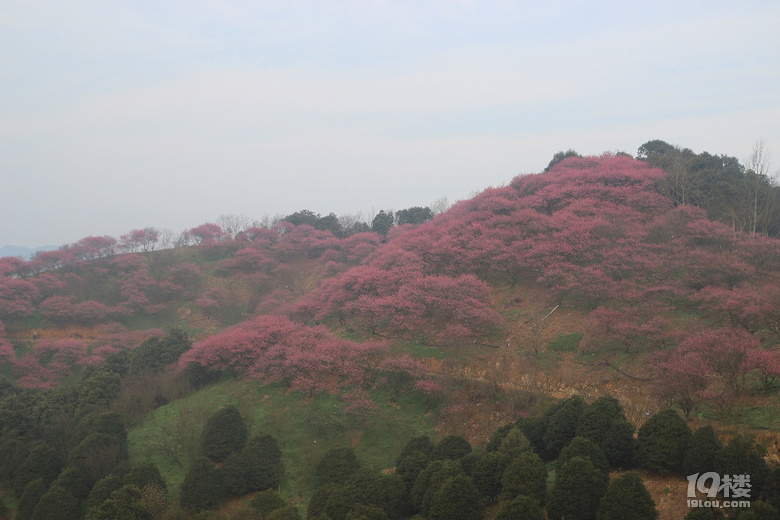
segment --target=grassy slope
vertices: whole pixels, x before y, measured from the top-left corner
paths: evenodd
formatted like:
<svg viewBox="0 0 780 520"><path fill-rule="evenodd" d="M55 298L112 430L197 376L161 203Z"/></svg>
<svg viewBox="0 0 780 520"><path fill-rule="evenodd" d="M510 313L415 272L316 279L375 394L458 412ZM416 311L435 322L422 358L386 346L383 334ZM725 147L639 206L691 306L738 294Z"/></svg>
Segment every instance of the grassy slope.
<svg viewBox="0 0 780 520"><path fill-rule="evenodd" d="M324 393L312 399L278 385L263 386L255 381L228 380L208 387L189 397L170 404L157 410L129 432L129 448L133 464L150 460L159 466L174 498L178 495L178 488L192 459L186 455L181 457L182 467L162 455L154 447L162 429L174 429L189 417L195 418L196 428L202 428L202 418L231 403L240 409L250 426L252 434L269 433L277 439L283 452L286 471L281 491L285 498L298 502L311 495L315 486L313 474L316 461L330 448L337 446L350 446L354 448L364 466L377 471L394 466L397 455L410 437L422 434L433 435L433 419L417 396L403 396L395 403L390 403L382 392L372 392L372 397L378 406L377 411L364 422L345 416L342 404L337 396Z"/></svg>

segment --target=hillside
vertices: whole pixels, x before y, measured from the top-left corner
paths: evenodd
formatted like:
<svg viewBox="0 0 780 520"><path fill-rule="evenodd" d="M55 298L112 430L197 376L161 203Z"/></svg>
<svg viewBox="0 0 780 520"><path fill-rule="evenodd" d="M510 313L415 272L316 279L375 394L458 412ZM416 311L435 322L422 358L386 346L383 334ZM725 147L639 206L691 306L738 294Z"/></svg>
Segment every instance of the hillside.
<svg viewBox="0 0 780 520"><path fill-rule="evenodd" d="M777 440L780 372L780 240L741 232L709 219L703 209L679 204L669 197L668 174L625 155L598 157L569 157L540 174L515 177L507 186L489 189L420 225L403 224L383 234L363 231L341 238L305 223L230 230L208 223L188 231L188 245L158 251L151 231L142 229L120 238L89 237L64 249L40 253L30 260L0 258L0 429L6 442L25 442L31 449L57 431L69 435L84 414L112 410L127 428L131 462L153 461L165 475L173 498L198 457L198 429L222 405L233 404L260 430L278 437L289 468L280 486L286 499L308 504L316 487L310 471L329 446L344 443L356 449L373 470L390 469L409 436L459 434L475 446L485 446L501 425L544 414L555 400L581 394L589 401L609 394L616 398L632 430L669 405L675 407L694 429L713 423L725 437L757 427L767 431L763 444ZM73 455L69 440L57 447L66 460ZM38 414L23 417L25 407Z"/></svg>

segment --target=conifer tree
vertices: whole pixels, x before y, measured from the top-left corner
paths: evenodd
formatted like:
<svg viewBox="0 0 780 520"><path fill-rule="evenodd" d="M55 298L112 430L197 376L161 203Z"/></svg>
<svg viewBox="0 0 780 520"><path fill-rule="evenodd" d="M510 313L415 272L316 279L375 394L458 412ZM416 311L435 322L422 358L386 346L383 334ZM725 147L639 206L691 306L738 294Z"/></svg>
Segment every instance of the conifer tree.
<svg viewBox="0 0 780 520"><path fill-rule="evenodd" d="M493 520L544 520L544 514L537 501L527 496L521 495L511 501L505 502Z"/></svg>
<svg viewBox="0 0 780 520"><path fill-rule="evenodd" d="M575 457L584 457L589 459L602 474L606 483L609 476L609 464L601 448L589 439L582 437L575 437L567 447L563 449L557 462L557 467L560 468L569 460Z"/></svg>
<svg viewBox="0 0 780 520"><path fill-rule="evenodd" d="M218 462L224 462L231 453L240 452L246 444L248 434L246 425L240 413L234 406L230 405L219 410L207 420L202 436L202 454L213 461Z"/></svg>
<svg viewBox="0 0 780 520"><path fill-rule="evenodd" d="M596 520L656 520L659 515L652 498L643 483L638 473L634 472L628 472L618 477L609 485L605 494L599 504Z"/></svg>
<svg viewBox="0 0 780 520"><path fill-rule="evenodd" d="M224 483L215 467L208 459L202 458L195 462L185 476L180 489L180 501L183 508L190 511L196 512L217 507L223 500L225 496Z"/></svg>
<svg viewBox="0 0 780 520"><path fill-rule="evenodd" d="M557 457L563 448L567 446L576 435L576 431L579 418L585 408L585 404L581 397L576 395L572 397L565 399L555 405L547 414L548 420L547 427L543 437L546 449L553 457Z"/></svg>
<svg viewBox="0 0 780 520"><path fill-rule="evenodd" d="M595 517L600 501L606 490L606 483L601 472L594 466L590 459L579 457L573 457L557 470L555 483L548 494L546 502L548 517L552 520L591 520Z"/></svg>
<svg viewBox="0 0 780 520"><path fill-rule="evenodd" d="M544 504L546 492L546 486L547 472L543 461L536 453L527 453L518 457L511 462L506 469L503 475L502 482L502 496L507 499L512 500L518 496L523 495L534 499L540 504Z"/></svg>
<svg viewBox="0 0 780 520"><path fill-rule="evenodd" d="M479 493L470 478L462 474L451 477L442 484L432 499L428 516L429 520L481 520L483 515L483 509Z"/></svg>
<svg viewBox="0 0 780 520"><path fill-rule="evenodd" d="M352 449L345 447L337 447L329 450L316 465L315 470L315 474L319 486L342 483L348 481L360 467L360 463Z"/></svg>
<svg viewBox="0 0 780 520"><path fill-rule="evenodd" d="M707 425L696 430L690 438L683 461L683 472L687 475L715 471L715 458L721 447L721 445L712 426Z"/></svg>
<svg viewBox="0 0 780 520"><path fill-rule="evenodd" d="M40 499L33 512L30 520L81 520L81 513L77 499L65 489L58 485L53 485Z"/></svg>
<svg viewBox="0 0 780 520"><path fill-rule="evenodd" d="M639 430L637 440L637 461L640 467L663 474L682 471L682 464L691 434L690 430L684 420L672 409L667 409L651 417Z"/></svg>
<svg viewBox="0 0 780 520"><path fill-rule="evenodd" d="M462 458L471 452L472 448L468 441L461 436L455 435L450 435L443 438L434 448L431 458L434 460L445 460L443 459L456 460Z"/></svg>

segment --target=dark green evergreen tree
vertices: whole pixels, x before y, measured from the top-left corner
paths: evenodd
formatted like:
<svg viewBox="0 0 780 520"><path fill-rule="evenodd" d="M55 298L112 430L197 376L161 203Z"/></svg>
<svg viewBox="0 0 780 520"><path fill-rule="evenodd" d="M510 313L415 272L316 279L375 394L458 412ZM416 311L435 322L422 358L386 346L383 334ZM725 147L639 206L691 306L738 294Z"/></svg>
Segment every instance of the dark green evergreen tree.
<svg viewBox="0 0 780 520"><path fill-rule="evenodd" d="M407 489L411 489L421 471L429 464L430 460L428 456L419 451L412 451L399 460L396 470L396 474L400 476L404 481Z"/></svg>
<svg viewBox="0 0 780 520"><path fill-rule="evenodd" d="M575 457L584 457L589 459L602 474L606 483L608 481L610 468L606 457L600 447L588 439L581 437L575 437L567 447L563 449L557 462L557 467L560 468L569 460Z"/></svg>
<svg viewBox="0 0 780 520"><path fill-rule="evenodd" d="M507 456L497 451L492 451L487 453L477 461L472 476L475 485L481 494L489 499L491 503L495 503L498 499L502 489L502 480L504 472L510 461Z"/></svg>
<svg viewBox="0 0 780 520"><path fill-rule="evenodd" d="M103 434L111 436L126 442L127 435L122 416L115 412L107 412L105 413L90 413L81 418L75 428L71 439L72 445L77 446L86 439L89 435L96 434Z"/></svg>
<svg viewBox="0 0 780 520"><path fill-rule="evenodd" d="M637 440L637 450L636 459L640 467L662 474L681 472L683 459L691 436L691 432L686 423L674 409L667 409L649 418L645 424L639 429Z"/></svg>
<svg viewBox="0 0 780 520"><path fill-rule="evenodd" d="M127 485L111 493L108 499L88 512L86 520L105 520L109 519L124 520L153 520L154 516L143 504L142 499L142 492L137 486L131 485Z"/></svg>
<svg viewBox="0 0 780 520"><path fill-rule="evenodd" d="M520 429L532 445L537 454L538 454L545 460L549 457L545 446L544 437L547 427L547 419L544 417L537 417L521 417L514 423L514 427Z"/></svg>
<svg viewBox="0 0 780 520"><path fill-rule="evenodd" d="M362 504L367 505L366 497L358 487L352 484L346 484L333 487L326 501L324 511L332 520L344 520L349 512L357 505Z"/></svg>
<svg viewBox="0 0 780 520"><path fill-rule="evenodd" d="M319 485L310 499L307 509L307 519L312 518L317 518L325 514L325 506L330 495L337 486L336 484L328 484L324 485Z"/></svg>
<svg viewBox="0 0 780 520"><path fill-rule="evenodd" d="M436 460L457 460L472 452L472 448L469 442L461 436L455 435L450 435L443 438L434 448L431 459Z"/></svg>
<svg viewBox="0 0 780 520"><path fill-rule="evenodd" d="M600 501L596 517L597 520L656 520L659 515L654 502L638 473L634 472L628 472L618 477L609 485L605 494Z"/></svg>
<svg viewBox="0 0 780 520"><path fill-rule="evenodd" d="M108 500L111 494L122 487L122 479L116 475L109 475L95 483L87 497L86 506L87 511L102 504L104 501Z"/></svg>
<svg viewBox="0 0 780 520"><path fill-rule="evenodd" d="M110 401L114 399L119 395L121 384L121 375L105 366L100 365L87 370L76 388L77 395L80 403L87 403L98 406L106 407Z"/></svg>
<svg viewBox="0 0 780 520"><path fill-rule="evenodd" d="M586 407L583 411L578 421L576 432L577 436L584 437L590 440L597 445L603 448L603 443L606 435L615 421L626 419L623 409L618 400L611 396L602 396Z"/></svg>
<svg viewBox="0 0 780 520"><path fill-rule="evenodd" d="M182 508L194 512L216 508L225 498L224 484L219 473L209 459L202 458L195 462L185 476L180 489L180 500Z"/></svg>
<svg viewBox="0 0 780 520"><path fill-rule="evenodd" d="M398 475L375 474L372 479L367 479L362 489L368 503L381 509L390 520L396 520L405 516L411 509L411 505L409 502L407 490L404 480Z"/></svg>
<svg viewBox="0 0 780 520"><path fill-rule="evenodd" d="M545 520L544 514L538 503L533 499L527 496L521 495L511 501L505 502L500 509L494 520Z"/></svg>
<svg viewBox="0 0 780 520"><path fill-rule="evenodd" d="M272 512L276 510L288 506L287 502L280 497L277 493L269 489L258 493L257 493L251 502L251 506L261 515L261 518L265 518Z"/></svg>
<svg viewBox="0 0 780 520"><path fill-rule="evenodd" d="M123 476L122 481L123 485L128 486L135 486L142 490L148 485L153 483L167 492L167 486L165 481L156 465L152 462L146 462L133 467L130 471Z"/></svg>
<svg viewBox="0 0 780 520"><path fill-rule="evenodd" d="M522 495L527 496L535 500L540 504L545 503L547 472L544 463L540 457L534 453L528 453L520 456L513 460L507 467L503 475L502 482L502 496L508 500L512 500L518 496Z"/></svg>
<svg viewBox="0 0 780 520"><path fill-rule="evenodd" d="M406 209L400 210L396 212L395 217L396 223L400 226L406 224L418 225L433 219L433 211L428 207L412 207Z"/></svg>
<svg viewBox="0 0 780 520"><path fill-rule="evenodd" d="M27 485L21 494L17 506L16 520L30 520L36 505L37 505L41 498L46 492L48 488L42 479L39 478L28 483Z"/></svg>
<svg viewBox="0 0 780 520"><path fill-rule="evenodd" d="M486 452L488 453L496 451L500 448L501 443L503 439L515 425L512 423L501 426L496 430L495 430L491 436L486 446Z"/></svg>
<svg viewBox="0 0 780 520"><path fill-rule="evenodd" d="M751 439L744 437L734 437L723 447L717 453L715 457L715 471L721 475L749 475L751 486L750 500L756 500L761 494L769 472L765 460L766 450Z"/></svg>
<svg viewBox="0 0 780 520"><path fill-rule="evenodd" d="M576 435L577 424L580 416L585 408L585 404L581 396L575 396L563 400L555 405L547 414L548 418L547 427L544 436L545 449L554 457L558 456L563 448L567 446Z"/></svg>
<svg viewBox="0 0 780 520"><path fill-rule="evenodd" d="M384 236L386 236L389 231L394 225L394 217L392 212L385 212L384 210L380 210L380 212L373 218L371 226L371 230Z"/></svg>
<svg viewBox="0 0 780 520"><path fill-rule="evenodd" d="M248 491L262 490L279 487L284 471L284 465L282 459L282 453L275 438L269 435L254 436L244 448L241 455L246 464L247 472Z"/></svg>
<svg viewBox="0 0 780 520"><path fill-rule="evenodd" d="M56 478L63 467L63 462L56 450L47 444L39 441L31 451L29 455L19 467L16 473L15 486L15 492L17 497L21 496L28 483L38 479L42 479L44 484L47 488Z"/></svg>
<svg viewBox="0 0 780 520"><path fill-rule="evenodd" d="M548 171L554 166L560 162L568 158L572 157L576 157L581 158L582 156L572 149L568 149L567 151L560 151L556 153L548 164L544 171L545 174Z"/></svg>
<svg viewBox="0 0 780 520"><path fill-rule="evenodd" d="M319 486L330 484L344 483L350 479L360 467L360 463L356 455L352 449L347 447L337 447L329 450L316 465L315 470L315 474Z"/></svg>
<svg viewBox="0 0 780 520"><path fill-rule="evenodd" d="M450 460L437 460L430 463L419 475L410 493L411 501L415 509L423 514L423 516L427 516L433 497L443 483L451 477L459 475L464 475L463 470L458 461Z"/></svg>
<svg viewBox="0 0 780 520"><path fill-rule="evenodd" d="M71 464L63 470L55 481L55 485L61 486L78 499L83 499L87 498L95 482L90 476L89 472L85 468L79 464Z"/></svg>
<svg viewBox="0 0 780 520"><path fill-rule="evenodd" d="M387 515L382 509L372 505L358 504L349 511L344 520L389 520Z"/></svg>
<svg viewBox="0 0 780 520"><path fill-rule="evenodd" d="M230 405L220 409L206 421L202 436L202 454L213 461L218 462L224 462L231 453L240 452L246 444L248 435L247 428L243 418L238 410L234 406Z"/></svg>
<svg viewBox="0 0 780 520"><path fill-rule="evenodd" d="M69 464L79 465L86 468L93 483L112 473L115 467L128 459L128 455L126 439L103 433L95 433L89 435L70 452L69 459Z"/></svg>
<svg viewBox="0 0 780 520"><path fill-rule="evenodd" d="M0 486L5 487L12 487L19 469L29 455L29 450L26 444L13 436L9 436L3 438L0 442L0 461L4 461L0 466Z"/></svg>
<svg viewBox="0 0 780 520"><path fill-rule="evenodd" d="M511 460L524 454L533 453L533 447L530 442L521 430L514 426L503 439L498 451L506 456Z"/></svg>
<svg viewBox="0 0 780 520"><path fill-rule="evenodd" d="M557 470L555 483L549 492L546 501L549 520L594 520L598 508L599 502L606 492L606 483L601 472L594 466L590 459L579 457L574 457Z"/></svg>
<svg viewBox="0 0 780 520"><path fill-rule="evenodd" d="M395 465L399 465L404 458L413 452L420 452L430 458L434 448L434 444L428 436L418 436L420 437L415 437L409 440L406 445L402 449Z"/></svg>
<svg viewBox="0 0 780 520"><path fill-rule="evenodd" d="M128 369L131 374L158 373L162 371L168 366L178 361L180 356L191 348L192 342L187 333L178 328L174 328L163 338L155 337L149 338L131 351L128 362Z"/></svg>
<svg viewBox="0 0 780 520"><path fill-rule="evenodd" d="M612 423L609 431L605 434L602 448L607 459L612 467L619 468L630 468L634 465L635 441L634 435L635 429L633 424L626 420L618 420Z"/></svg>
<svg viewBox="0 0 780 520"><path fill-rule="evenodd" d="M40 499L34 509L30 520L81 520L82 516L77 499L70 493L62 487L54 484Z"/></svg>
<svg viewBox="0 0 780 520"><path fill-rule="evenodd" d="M441 485L432 498L428 515L429 520L482 520L484 508L478 491L470 478L462 474L450 477Z"/></svg>
<svg viewBox="0 0 780 520"><path fill-rule="evenodd" d="M721 445L715 432L711 426L707 425L696 430L690 437L683 461L683 472L687 475L715 471L715 458L721 447Z"/></svg>

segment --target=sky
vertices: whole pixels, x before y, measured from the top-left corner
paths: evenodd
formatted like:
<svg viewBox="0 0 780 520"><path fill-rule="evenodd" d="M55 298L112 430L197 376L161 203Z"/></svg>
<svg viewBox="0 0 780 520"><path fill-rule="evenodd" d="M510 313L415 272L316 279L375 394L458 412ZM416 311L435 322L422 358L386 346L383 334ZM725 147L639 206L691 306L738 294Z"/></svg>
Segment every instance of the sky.
<svg viewBox="0 0 780 520"><path fill-rule="evenodd" d="M506 184L516 175L541 172L556 152L571 149L585 155L622 151L635 154L640 145L655 138L694 150L737 157L744 163L758 138L774 153L774 170L780 165L780 1L764 1L425 1L326 1L134 0L98 1L0 0L0 244L33 247L71 243L88 236L119 235L148 226L179 232L230 214L259 219L306 209L319 213L371 215L379 211L429 205L444 197L454 203L488 187Z"/></svg>

